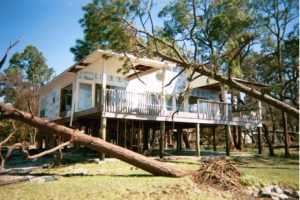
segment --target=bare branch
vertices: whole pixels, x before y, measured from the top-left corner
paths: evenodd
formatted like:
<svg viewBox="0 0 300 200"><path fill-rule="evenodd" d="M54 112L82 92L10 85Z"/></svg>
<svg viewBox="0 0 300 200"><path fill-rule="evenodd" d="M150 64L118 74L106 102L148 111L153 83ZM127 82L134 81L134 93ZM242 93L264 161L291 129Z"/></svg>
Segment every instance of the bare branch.
<svg viewBox="0 0 300 200"><path fill-rule="evenodd" d="M131 60L128 56L125 51L123 52L126 58L127 58L131 65L131 67L134 71L135 76L137 77L139 81L145 85L145 82L142 80L140 78L137 71L136 70L136 69Z"/></svg>
<svg viewBox="0 0 300 200"><path fill-rule="evenodd" d="M20 150L22 151L22 153L25 157L25 158L30 160L38 158L48 154L50 154L70 144L70 141L68 141L66 142L61 144L49 150L41 152L41 153L33 155L29 155L29 153L24 147L24 146L23 144Z"/></svg>
<svg viewBox="0 0 300 200"><path fill-rule="evenodd" d="M5 62L7 57L10 50L20 42L22 38L17 39L15 42L10 42L8 47L7 48L5 53L3 57L0 61L0 69L2 68Z"/></svg>
<svg viewBox="0 0 300 200"><path fill-rule="evenodd" d="M28 102L28 107L29 111L32 116L33 117L34 117L30 103L29 99L28 101L27 104Z"/></svg>
<svg viewBox="0 0 300 200"><path fill-rule="evenodd" d="M171 85L173 81L183 73L186 69L187 68L183 68L179 73L176 73L178 74L174 76L164 87L166 87L170 85L170 83Z"/></svg>

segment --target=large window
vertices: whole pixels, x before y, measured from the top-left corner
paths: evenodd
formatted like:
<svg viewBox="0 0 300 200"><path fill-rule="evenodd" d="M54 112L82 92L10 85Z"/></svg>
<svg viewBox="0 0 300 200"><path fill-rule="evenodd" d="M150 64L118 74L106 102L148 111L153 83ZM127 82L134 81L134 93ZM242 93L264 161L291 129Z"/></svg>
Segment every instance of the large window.
<svg viewBox="0 0 300 200"><path fill-rule="evenodd" d="M92 108L92 85L90 84L80 83L79 88L79 107L78 105L79 110L83 110L87 109Z"/></svg>
<svg viewBox="0 0 300 200"><path fill-rule="evenodd" d="M42 97L40 104L40 113L39 113L41 118L47 117L45 116L46 108L46 101L47 101L46 97Z"/></svg>
<svg viewBox="0 0 300 200"><path fill-rule="evenodd" d="M61 90L61 103L60 108L61 108L60 112L60 116L66 116L69 110L70 112L72 105L72 84L71 84L67 86Z"/></svg>

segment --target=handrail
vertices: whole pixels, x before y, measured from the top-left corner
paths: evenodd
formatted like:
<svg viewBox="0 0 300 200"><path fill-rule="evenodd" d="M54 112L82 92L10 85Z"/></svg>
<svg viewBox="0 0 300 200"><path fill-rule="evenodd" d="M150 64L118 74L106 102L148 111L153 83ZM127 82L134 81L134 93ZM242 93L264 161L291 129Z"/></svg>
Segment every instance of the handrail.
<svg viewBox="0 0 300 200"><path fill-rule="evenodd" d="M114 89L105 89L105 105L103 111L107 112L129 114L153 115L157 116L163 114L162 104L161 103L163 100L162 95L158 93L153 93L147 92L143 93L139 92L133 92L124 90ZM253 111L236 112L232 112L232 107L230 103L214 101L210 100L202 99L197 99L197 105L193 104L189 104L189 107L185 107L184 110L181 110L178 112L182 112L194 114L198 119L224 121L228 122L231 121L241 121L245 122L254 121L258 121L257 114ZM176 110L170 109L175 107L169 105L165 105L167 111L172 112Z"/></svg>

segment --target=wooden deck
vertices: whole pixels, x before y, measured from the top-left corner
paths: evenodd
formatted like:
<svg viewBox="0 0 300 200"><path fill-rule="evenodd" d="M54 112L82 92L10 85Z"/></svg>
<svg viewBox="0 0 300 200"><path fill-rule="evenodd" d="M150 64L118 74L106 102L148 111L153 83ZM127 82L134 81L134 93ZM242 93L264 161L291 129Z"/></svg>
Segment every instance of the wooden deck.
<svg viewBox="0 0 300 200"><path fill-rule="evenodd" d="M102 117L125 119L141 120L162 121L169 121L189 123L211 124L249 126L261 126L261 122L259 119L258 112L248 111L232 112L231 105L227 103L218 102L206 100L198 100L197 104L189 105L185 105L185 109L179 109L180 111L175 113L178 107L171 108L166 106L161 95L153 93L135 93L122 90L106 89L105 98L105 103L102 109L96 107L75 113L75 117L83 117L88 115L92 116L96 116L102 112Z"/></svg>

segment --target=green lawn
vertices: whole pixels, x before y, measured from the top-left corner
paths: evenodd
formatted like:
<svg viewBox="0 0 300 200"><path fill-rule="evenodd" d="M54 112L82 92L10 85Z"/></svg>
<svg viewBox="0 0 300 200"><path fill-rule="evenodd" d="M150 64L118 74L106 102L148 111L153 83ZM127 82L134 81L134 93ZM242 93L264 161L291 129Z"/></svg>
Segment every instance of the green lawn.
<svg viewBox="0 0 300 200"><path fill-rule="evenodd" d="M51 174L59 176L59 180L45 183L23 183L8 185L0 187L0 199L87 199L184 199L239 199L231 192L222 192L210 187L202 186L199 190L189 177L179 178L175 178L155 177L148 173L120 161L111 162L98 164L94 163L81 163L68 165L53 169L39 169L33 173ZM283 158L279 156L272 158L267 156L233 157L232 159L236 160L238 165L238 169L246 174L242 179L245 184L256 185L280 184L286 187L299 188L299 167L298 152L293 152L293 157L288 159ZM188 170L199 169L199 160L185 158L168 160L166 162ZM86 171L88 175L66 177L61 175L81 168Z"/></svg>

